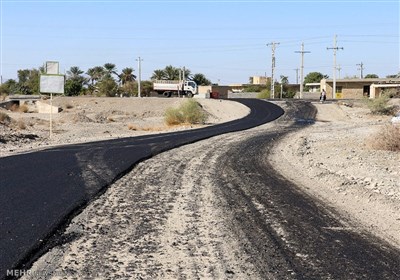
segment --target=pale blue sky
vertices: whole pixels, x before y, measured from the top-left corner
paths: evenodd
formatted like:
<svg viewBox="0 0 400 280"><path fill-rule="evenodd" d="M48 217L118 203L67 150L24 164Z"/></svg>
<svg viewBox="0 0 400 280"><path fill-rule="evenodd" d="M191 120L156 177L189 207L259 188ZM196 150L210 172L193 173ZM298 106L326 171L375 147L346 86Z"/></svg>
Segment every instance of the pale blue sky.
<svg viewBox="0 0 400 280"><path fill-rule="evenodd" d="M72 66L78 66L83 70L109 62L116 64L119 71L126 67L133 67L137 73L137 56L142 58L142 79L148 79L154 70L170 65L177 67L185 66L195 73L203 73L210 79L221 84L246 83L250 75L271 75L271 48L265 45L273 41L280 42L276 49L276 77L283 75L288 76L291 83L296 82L296 68L300 67L300 46L304 41L306 51L312 52L305 55L305 74L315 71L332 76L333 51L326 48L333 46L333 36L337 34L338 46L345 48L337 53L337 63L341 66L340 77L358 75L357 64L364 62L364 74L374 73L382 77L400 72L399 55L399 1L232 1L72 1L1 0L1 69L3 80L16 77L17 69L37 68L46 61L59 61L62 73Z"/></svg>

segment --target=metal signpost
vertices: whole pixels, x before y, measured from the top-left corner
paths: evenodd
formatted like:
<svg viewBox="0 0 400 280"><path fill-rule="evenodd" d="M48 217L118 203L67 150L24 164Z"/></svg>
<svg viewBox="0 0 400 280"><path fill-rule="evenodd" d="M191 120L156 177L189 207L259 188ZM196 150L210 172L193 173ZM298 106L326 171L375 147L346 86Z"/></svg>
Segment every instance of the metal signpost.
<svg viewBox="0 0 400 280"><path fill-rule="evenodd" d="M53 109L52 100L53 94L64 94L65 76L59 74L59 66L58 62L50 61L46 63L45 70L46 74L40 74L40 93L50 93L50 131L49 138L52 139L52 117Z"/></svg>

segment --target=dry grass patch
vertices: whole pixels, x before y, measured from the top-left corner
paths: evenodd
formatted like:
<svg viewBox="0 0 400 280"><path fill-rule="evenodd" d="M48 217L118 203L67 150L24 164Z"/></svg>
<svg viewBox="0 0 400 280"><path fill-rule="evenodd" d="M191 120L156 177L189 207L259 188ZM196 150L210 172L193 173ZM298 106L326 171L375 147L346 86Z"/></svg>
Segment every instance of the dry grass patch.
<svg viewBox="0 0 400 280"><path fill-rule="evenodd" d="M398 107L389 105L388 103L390 99L387 95L383 95L379 97L374 99L367 99L367 105L370 110L372 114L379 115L394 115Z"/></svg>
<svg viewBox="0 0 400 280"><path fill-rule="evenodd" d="M27 113L29 111L29 107L28 106L24 104L20 105L16 104L14 104L10 107L10 111L15 112Z"/></svg>
<svg viewBox="0 0 400 280"><path fill-rule="evenodd" d="M0 123L8 125L6 124L9 124L11 122L11 118L8 116L9 115L3 112L0 112Z"/></svg>
<svg viewBox="0 0 400 280"><path fill-rule="evenodd" d="M24 120L23 119L19 119L17 122L17 127L22 130L25 130L26 128L26 124Z"/></svg>
<svg viewBox="0 0 400 280"><path fill-rule="evenodd" d="M165 127L155 126L153 127L142 127L142 129L140 130L153 132L164 131L165 129Z"/></svg>
<svg viewBox="0 0 400 280"><path fill-rule="evenodd" d="M380 129L377 133L368 139L368 146L369 146L374 149L378 150L399 151L400 151L400 125L386 125Z"/></svg>
<svg viewBox="0 0 400 280"><path fill-rule="evenodd" d="M24 105L19 106L18 111L23 113L27 113L29 111L29 107L27 105L23 104Z"/></svg>
<svg viewBox="0 0 400 280"><path fill-rule="evenodd" d="M128 128L129 130L138 131L144 131L153 132L164 131L165 129L165 127L157 126L141 126L134 124L128 124Z"/></svg>
<svg viewBox="0 0 400 280"><path fill-rule="evenodd" d="M128 124L128 129L130 130L134 130L135 131L140 130L140 127L134 124Z"/></svg>
<svg viewBox="0 0 400 280"><path fill-rule="evenodd" d="M204 124L207 119L207 114L199 103L192 99L189 99L183 103L177 108L168 108L165 113L165 121L167 125L178 125L186 123L189 124Z"/></svg>

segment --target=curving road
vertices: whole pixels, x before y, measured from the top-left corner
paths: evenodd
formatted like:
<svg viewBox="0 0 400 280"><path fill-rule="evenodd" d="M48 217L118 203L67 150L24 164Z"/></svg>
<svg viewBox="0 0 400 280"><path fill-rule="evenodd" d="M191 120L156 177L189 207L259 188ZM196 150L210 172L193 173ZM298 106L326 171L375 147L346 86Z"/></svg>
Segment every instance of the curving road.
<svg viewBox="0 0 400 280"><path fill-rule="evenodd" d="M153 141L160 140L160 146L153 144L144 150L143 142L147 137L116 140L112 146L109 142L95 143L45 151L51 155L74 155L74 164L70 163L61 175L67 171L68 185L62 196L54 192L53 198L71 198L78 188L74 188L77 176L84 184L80 196L84 206L89 197L96 198L78 215L68 214L61 232L45 243L54 249L44 255L30 268L40 276L28 276L23 279L51 279L51 275L70 278L131 279L389 279L400 279L400 250L379 239L319 200L304 193L300 188L281 176L268 161L268 153L274 149L274 143L287 134L312 124L317 110L308 102L292 101L285 104L285 114L277 121L247 130L213 137L206 141L195 142L198 138L211 136L205 130L195 131L195 135L186 132L178 134L178 139L193 143L157 155L136 165L132 170L128 165L135 150L146 158L165 149L176 143L172 141L174 134L149 137ZM264 111L272 112L276 107L261 101L254 101L258 108L253 108L252 113ZM48 202L48 197L40 193L33 197ZM122 162L130 172L117 171ZM98 187L111 185L103 196L98 196L104 189ZM278 110L275 115L269 115L263 121L277 117L282 111ZM20 263L28 265L35 256L27 255L31 258ZM106 181L122 175L121 179L112 182ZM238 130L234 122L227 126ZM227 131L213 127L214 132ZM28 191L22 188L21 197ZM249 121L254 124L254 114ZM62 199L56 207L63 206ZM49 214L42 219L49 220Z"/></svg>
<svg viewBox="0 0 400 280"><path fill-rule="evenodd" d="M84 207L90 201L106 190L109 185L128 172L137 163L164 151L220 134L247 129L274 120L283 114L283 110L278 106L259 100L236 100L251 108L251 113L242 119L206 128L187 131L98 142L54 148L32 153L0 158L0 175L0 278L6 277L7 270L18 267L22 269L49 247L54 246L53 242L60 242L60 240L52 237L59 234L64 226L68 224L72 217Z"/></svg>
<svg viewBox="0 0 400 280"><path fill-rule="evenodd" d="M56 247L37 261L32 267L33 271L74 278L125 279L378 279L400 279L400 251L364 230L321 201L304 193L301 189L281 176L268 161L268 155L274 148L274 144L285 134L312 124L316 111L308 102L288 102L285 106L286 114L274 122L241 132L225 134L165 152L138 164L133 170L110 186L105 194L94 201L72 220L62 237L67 242ZM27 277L24 279L41 279L36 277Z"/></svg>

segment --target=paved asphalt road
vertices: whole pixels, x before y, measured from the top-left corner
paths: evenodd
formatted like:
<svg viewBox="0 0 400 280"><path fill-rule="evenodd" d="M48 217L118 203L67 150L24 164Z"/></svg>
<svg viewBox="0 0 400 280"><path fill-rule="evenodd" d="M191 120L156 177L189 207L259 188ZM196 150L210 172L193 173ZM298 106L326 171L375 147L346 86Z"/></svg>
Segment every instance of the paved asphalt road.
<svg viewBox="0 0 400 280"><path fill-rule="evenodd" d="M132 169L134 165L143 160L163 151L220 134L247 129L274 120L283 114L283 110L274 104L254 99L241 99L237 101L251 108L251 113L242 119L206 128L180 132L136 137L59 147L36 152L0 158L0 271L0 278L5 278L8 269L18 268L23 269L25 264L29 264L38 254L52 242L58 230L67 224L73 216L91 200L104 191L109 185Z"/></svg>

